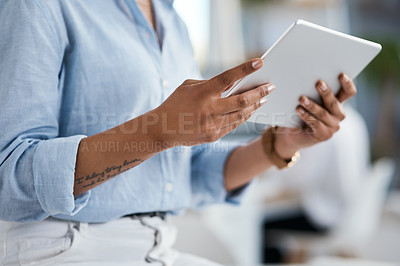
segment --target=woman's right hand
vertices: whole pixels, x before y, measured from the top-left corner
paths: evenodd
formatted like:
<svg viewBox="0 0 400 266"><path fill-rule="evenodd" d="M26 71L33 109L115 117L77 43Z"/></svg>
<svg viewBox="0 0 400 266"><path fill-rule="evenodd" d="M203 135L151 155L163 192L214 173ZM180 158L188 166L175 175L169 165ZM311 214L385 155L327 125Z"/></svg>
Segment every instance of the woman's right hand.
<svg viewBox="0 0 400 266"><path fill-rule="evenodd" d="M161 142L168 147L181 146L191 146L216 141L236 128L247 120L255 110L262 106L266 101L265 97L275 88L273 84L264 84L258 87L238 95L234 95L227 98L222 98L221 94L228 89L238 80L256 71L262 67L263 63L262 59L253 59L208 80L187 80L181 85L157 108L145 114L148 125L152 125L152 133L156 140Z"/></svg>

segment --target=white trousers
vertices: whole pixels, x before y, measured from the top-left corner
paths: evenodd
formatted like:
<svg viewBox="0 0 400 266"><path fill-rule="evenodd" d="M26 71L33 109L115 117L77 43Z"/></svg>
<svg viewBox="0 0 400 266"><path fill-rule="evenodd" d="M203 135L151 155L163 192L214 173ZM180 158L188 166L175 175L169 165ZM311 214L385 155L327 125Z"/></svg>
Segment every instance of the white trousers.
<svg viewBox="0 0 400 266"><path fill-rule="evenodd" d="M172 248L176 238L176 230L169 222L157 217L128 218L128 217L105 223L96 224L62 221L50 218L40 222L20 223L0 222L0 265L38 265L42 266L51 265L80 265L84 266L105 265L169 266L221 266L218 264L192 255L180 253Z"/></svg>

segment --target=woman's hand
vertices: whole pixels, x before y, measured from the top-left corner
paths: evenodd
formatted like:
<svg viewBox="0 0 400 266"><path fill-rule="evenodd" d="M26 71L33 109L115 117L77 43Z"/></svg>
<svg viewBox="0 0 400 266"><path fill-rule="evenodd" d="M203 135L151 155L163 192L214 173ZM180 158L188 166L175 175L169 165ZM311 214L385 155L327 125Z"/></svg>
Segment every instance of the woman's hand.
<svg viewBox="0 0 400 266"><path fill-rule="evenodd" d="M315 144L329 139L339 130L341 121L346 117L342 107L342 103L356 94L356 89L352 80L345 74L341 74L339 78L342 87L338 94L335 96L329 87L325 82L321 81L317 83L316 88L322 99L322 105L319 105L303 95L300 99L300 104L296 110L302 120L305 122L306 126L300 129L298 128L278 128L276 135L276 139L275 148L278 154L283 158L289 158L299 149L311 146Z"/></svg>
<svg viewBox="0 0 400 266"><path fill-rule="evenodd" d="M178 146L191 146L216 141L236 128L248 119L254 111L261 107L266 101L265 97L276 87L270 84L265 84L241 94L232 96L227 98L221 98L221 94L232 86L235 82L256 71L262 67L263 63L262 59L254 59L227 71L209 80L187 80L172 93L168 99L157 108L147 114L147 119L152 123L147 123L157 127L157 140L169 147Z"/></svg>

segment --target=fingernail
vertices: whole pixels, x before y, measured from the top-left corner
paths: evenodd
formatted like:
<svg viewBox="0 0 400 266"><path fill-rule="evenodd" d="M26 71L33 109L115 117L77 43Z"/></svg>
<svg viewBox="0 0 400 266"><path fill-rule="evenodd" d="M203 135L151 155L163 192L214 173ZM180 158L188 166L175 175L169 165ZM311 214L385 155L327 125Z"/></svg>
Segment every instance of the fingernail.
<svg viewBox="0 0 400 266"><path fill-rule="evenodd" d="M261 99L260 102L261 105L265 104L268 100L267 101L267 97L266 99L265 97Z"/></svg>
<svg viewBox="0 0 400 266"><path fill-rule="evenodd" d="M349 83L350 79L348 76L349 75L343 74L342 78L343 82L347 83L348 81Z"/></svg>
<svg viewBox="0 0 400 266"><path fill-rule="evenodd" d="M310 103L309 99L307 97L303 97L303 102L305 105L309 105Z"/></svg>
<svg viewBox="0 0 400 266"><path fill-rule="evenodd" d="M261 67L262 65L262 60L260 59L257 60L252 62L252 67L255 69L257 69Z"/></svg>
<svg viewBox="0 0 400 266"><path fill-rule="evenodd" d="M326 91L327 90L327 86L326 86L325 82L320 82L320 88L322 91Z"/></svg>
<svg viewBox="0 0 400 266"><path fill-rule="evenodd" d="M269 94L270 93L276 89L276 86L272 84L268 84L267 86L267 90Z"/></svg>
<svg viewBox="0 0 400 266"><path fill-rule="evenodd" d="M305 112L303 108L298 108L298 110L297 111L302 114L305 114Z"/></svg>

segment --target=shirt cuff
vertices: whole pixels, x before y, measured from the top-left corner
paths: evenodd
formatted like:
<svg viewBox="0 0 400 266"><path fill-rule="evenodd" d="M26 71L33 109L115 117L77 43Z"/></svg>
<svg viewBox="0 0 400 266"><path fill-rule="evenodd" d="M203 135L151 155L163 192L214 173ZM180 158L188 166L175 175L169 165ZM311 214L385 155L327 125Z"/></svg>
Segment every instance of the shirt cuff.
<svg viewBox="0 0 400 266"><path fill-rule="evenodd" d="M72 136L73 137L51 139L39 142L36 148L33 161L33 167L34 185L37 197L44 211L51 216L58 214L74 215L82 209L87 203L90 196L90 192L84 193L75 198L73 194L75 172L76 158L79 144L82 139L87 137L82 135Z"/></svg>
<svg viewBox="0 0 400 266"><path fill-rule="evenodd" d="M216 142L218 143L207 144L206 148L199 146L199 149L204 149L200 155L197 155L203 157L198 159L201 161L193 165L192 173L194 180L192 180L193 184L195 207L201 208L216 203L227 203L236 205L240 204L251 182L241 187L229 192L226 192L224 172L226 162L232 151L240 145L226 142Z"/></svg>

